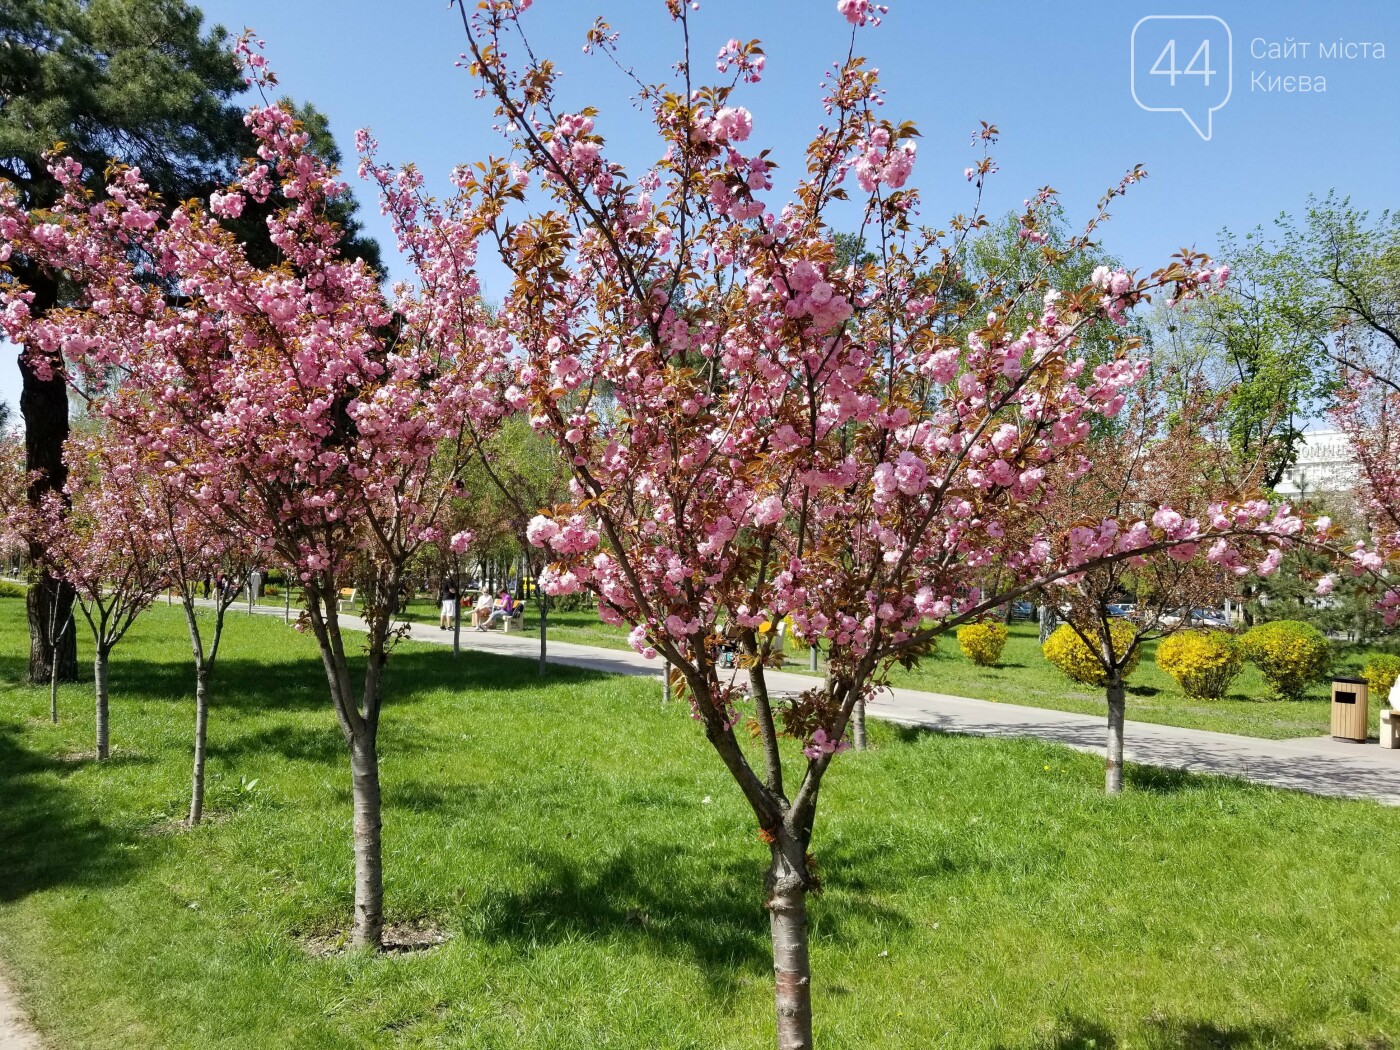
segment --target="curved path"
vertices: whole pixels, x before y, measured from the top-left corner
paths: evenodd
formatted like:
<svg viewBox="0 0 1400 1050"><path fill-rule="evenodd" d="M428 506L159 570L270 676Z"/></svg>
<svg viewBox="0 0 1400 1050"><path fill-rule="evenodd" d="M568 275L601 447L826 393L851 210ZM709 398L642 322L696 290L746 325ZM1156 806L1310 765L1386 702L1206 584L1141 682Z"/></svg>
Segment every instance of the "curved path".
<svg viewBox="0 0 1400 1050"><path fill-rule="evenodd" d="M1321 737L1275 740L1132 721L1125 728L1126 760L1136 763L1193 772L1240 777L1262 784L1323 795L1372 799L1387 805L1400 805L1400 750L1381 749L1376 743L1358 744ZM1031 737L1058 742L1086 752L1103 754L1106 725L1103 717L1007 704L900 688L883 690L867 709L871 717L945 732L997 737ZM547 651L549 662L615 674L661 676L661 665L633 652L549 641ZM537 634L464 631L460 635L462 648L538 660ZM797 692L811 687L812 678L788 672L769 672L769 685L774 692ZM414 641L450 645L452 635L431 625L412 624L409 634ZM342 616L343 625L353 629L362 626L357 617ZM282 616L281 608L256 607L260 613Z"/></svg>

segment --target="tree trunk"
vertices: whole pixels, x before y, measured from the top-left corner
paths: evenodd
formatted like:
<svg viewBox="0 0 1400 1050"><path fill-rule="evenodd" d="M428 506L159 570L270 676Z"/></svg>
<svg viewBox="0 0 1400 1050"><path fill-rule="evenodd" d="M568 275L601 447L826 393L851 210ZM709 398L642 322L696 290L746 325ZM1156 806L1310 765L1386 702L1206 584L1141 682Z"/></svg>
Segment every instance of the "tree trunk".
<svg viewBox="0 0 1400 1050"><path fill-rule="evenodd" d="M207 728L208 712L208 669L199 665L196 669L196 711L191 802L188 821L189 826L193 827L201 823L204 800Z"/></svg>
<svg viewBox="0 0 1400 1050"><path fill-rule="evenodd" d="M862 751L867 748L866 717L866 700L862 698L857 700L852 710L851 721L852 743L855 750Z"/></svg>
<svg viewBox="0 0 1400 1050"><path fill-rule="evenodd" d="M1043 604L1039 608L1039 629L1038 636L1040 645L1044 645L1056 626L1057 612L1053 605Z"/></svg>
<svg viewBox="0 0 1400 1050"><path fill-rule="evenodd" d="M1105 772L1107 793L1112 795L1121 793L1123 788L1123 751L1125 704L1125 689L1121 678L1115 678L1109 680L1107 688L1108 712L1108 734Z"/></svg>
<svg viewBox="0 0 1400 1050"><path fill-rule="evenodd" d="M52 490L62 493L68 475L63 459L63 448L69 432L67 384L60 366L56 364L48 380L41 380L25 354L20 354L19 365L22 381L20 408L25 427L26 471L37 473L26 493L29 506L37 508L43 496ZM52 633L70 617L74 596L73 589L41 569L26 596L30 633L29 681L34 685L51 681L56 660L58 679L65 682L77 681L76 632L60 635L56 651ZM34 294L29 308L33 317L43 316L57 304L58 290L54 280L42 272L21 265L16 275ZM29 543L30 564L40 568L45 564L45 551L40 543Z"/></svg>
<svg viewBox="0 0 1400 1050"><path fill-rule="evenodd" d="M371 731L367 730L353 740L350 747L351 755L355 868L355 920L352 940L353 946L380 948L382 941L383 913L383 886L381 840L381 802L376 744Z"/></svg>
<svg viewBox="0 0 1400 1050"><path fill-rule="evenodd" d="M59 682L77 682L77 659L76 632L61 629L55 632L52 625L66 625L72 615L75 593L70 585L50 575L45 571L38 574L28 587L26 601L30 630L29 680L33 685L51 682L56 675ZM31 545L31 556L36 559L44 555L38 545Z"/></svg>
<svg viewBox="0 0 1400 1050"><path fill-rule="evenodd" d="M817 673L819 657L818 642L814 639L811 644L809 651L809 670Z"/></svg>
<svg viewBox="0 0 1400 1050"><path fill-rule="evenodd" d="M96 755L99 762L109 759L109 734L108 651L98 646L94 658L94 681L96 712Z"/></svg>
<svg viewBox="0 0 1400 1050"><path fill-rule="evenodd" d="M57 661L52 661L51 666L50 689L50 718L52 724L57 725L59 721L57 700L58 686L58 677L57 673L58 667Z"/></svg>
<svg viewBox="0 0 1400 1050"><path fill-rule="evenodd" d="M813 1048L810 963L809 959L806 899L806 879L785 853L785 849L796 850L801 848L786 839L786 833L780 833L780 841L773 846L773 861L766 879L767 907L769 911L775 981L775 999L777 1026L777 1047L781 1050L809 1050Z"/></svg>
<svg viewBox="0 0 1400 1050"><path fill-rule="evenodd" d="M547 607L543 599L538 602L540 612L539 621L540 638L539 655L539 677L545 677L547 673Z"/></svg>
<svg viewBox="0 0 1400 1050"><path fill-rule="evenodd" d="M59 661L51 661L50 672L50 715L51 723L56 725L59 721L57 699L59 675ZM71 615L59 631L57 641L61 646L64 634L74 630L74 624Z"/></svg>

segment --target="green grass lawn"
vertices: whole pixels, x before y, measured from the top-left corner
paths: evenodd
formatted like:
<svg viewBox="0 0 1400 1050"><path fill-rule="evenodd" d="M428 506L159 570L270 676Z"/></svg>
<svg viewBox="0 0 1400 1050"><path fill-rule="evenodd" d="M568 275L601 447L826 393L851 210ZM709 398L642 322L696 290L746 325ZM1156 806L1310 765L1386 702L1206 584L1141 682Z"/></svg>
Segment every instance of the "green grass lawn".
<svg viewBox="0 0 1400 1050"><path fill-rule="evenodd" d="M52 1050L95 1048L759 1048L771 1045L771 972L759 884L765 856L746 808L682 704L663 709L655 682L556 668L542 686L531 663L407 643L391 658L382 734L387 918L432 923L451 936L440 948L410 955L309 957L303 938L344 928L352 901L347 763L312 642L270 619L231 621L211 721L210 824L192 832L174 826L186 803L191 674L178 610L153 609L113 655L113 760L102 768L87 759L93 719L87 683L62 688L62 725L46 724L47 690L19 685L26 653L22 602L0 599L0 952ZM827 784L815 847L826 891L811 904L818 1045L829 1048L1392 1047L1400 1030L1400 811L1132 767L1125 797L1103 797L1101 761L1041 742L976 740L876 726L872 752L843 755Z"/></svg>

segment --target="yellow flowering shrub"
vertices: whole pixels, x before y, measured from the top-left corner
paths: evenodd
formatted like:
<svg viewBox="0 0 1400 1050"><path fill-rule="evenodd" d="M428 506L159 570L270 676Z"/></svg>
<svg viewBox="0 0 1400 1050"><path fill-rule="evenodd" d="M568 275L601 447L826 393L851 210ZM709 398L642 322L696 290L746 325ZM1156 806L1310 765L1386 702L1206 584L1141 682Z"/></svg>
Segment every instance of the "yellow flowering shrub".
<svg viewBox="0 0 1400 1050"><path fill-rule="evenodd" d="M1160 644L1155 655L1158 667L1175 679L1187 696L1197 699L1224 699L1231 683L1243 668L1245 659L1234 636L1222 631L1186 631L1166 637Z"/></svg>
<svg viewBox="0 0 1400 1050"><path fill-rule="evenodd" d="M1301 699L1309 685L1327 673L1331 660L1330 646L1324 635L1310 624L1298 621L1279 620L1255 626L1240 637L1240 644L1244 657L1259 669L1278 697L1286 699Z"/></svg>
<svg viewBox="0 0 1400 1050"><path fill-rule="evenodd" d="M964 624L957 631L957 638L962 654L978 666L995 666L999 661L1008 637L1007 627L1002 622L996 620Z"/></svg>
<svg viewBox="0 0 1400 1050"><path fill-rule="evenodd" d="M1367 663L1363 671L1363 676L1368 682L1373 699L1378 696L1382 702L1388 697L1391 689L1400 673L1400 656L1382 654L1374 657Z"/></svg>
<svg viewBox="0 0 1400 1050"><path fill-rule="evenodd" d="M1072 680L1083 684L1103 686L1107 684L1107 675L1099 660L1069 624L1063 624L1051 634L1042 647L1045 658ZM1123 657L1133 643L1136 634L1135 627L1123 620L1113 620L1110 624L1110 637L1116 658ZM1131 658L1121 672L1124 678L1128 677L1137 666L1139 650L1134 649Z"/></svg>

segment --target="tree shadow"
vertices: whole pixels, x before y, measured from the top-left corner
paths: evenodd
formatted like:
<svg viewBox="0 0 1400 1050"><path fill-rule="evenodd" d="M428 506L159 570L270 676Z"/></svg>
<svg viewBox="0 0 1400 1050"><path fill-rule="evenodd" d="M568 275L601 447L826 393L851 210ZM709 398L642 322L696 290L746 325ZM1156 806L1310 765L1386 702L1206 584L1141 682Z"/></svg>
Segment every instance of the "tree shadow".
<svg viewBox="0 0 1400 1050"><path fill-rule="evenodd" d="M1237 1048L1267 1048L1287 1046L1299 1050L1391 1050L1393 1044L1390 1038L1380 1034L1364 1040L1348 1039L1344 1042L1307 1039L1298 1033L1280 1026L1258 1022L1237 1026L1227 1026L1204 1020L1176 1018L1151 1018L1148 1023L1150 1031L1147 1046L1155 1048L1178 1050L1233 1050Z"/></svg>
<svg viewBox="0 0 1400 1050"><path fill-rule="evenodd" d="M1147 1019L1145 1044L1134 1038L1132 1046L1144 1045L1151 1050L1242 1050L1247 1047L1262 1050L1285 1046L1297 1050L1393 1050L1394 1045L1390 1038L1380 1034L1364 1040L1349 1039L1344 1042L1310 1040L1285 1027L1258 1022L1241 1025L1224 1025L1202 1020L1154 1016ZM1109 1027L1096 1021L1072 1014L1060 1019L1053 1034L1025 1043L999 1043L996 1050L1071 1050L1115 1050L1123 1043Z"/></svg>
<svg viewBox="0 0 1400 1050"><path fill-rule="evenodd" d="M1060 1019L1054 1034L1025 1045L1032 1050L1115 1050L1119 1044L1118 1039L1108 1027L1095 1021L1075 1015L1066 1015ZM997 1044L996 1050L1011 1050L1012 1044Z"/></svg>
<svg viewBox="0 0 1400 1050"><path fill-rule="evenodd" d="M526 889L490 890L476 902L465 902L459 921L468 932L489 941L510 943L527 952L540 944L555 945L578 939L624 941L627 950L641 950L665 959L685 958L701 971L711 994L722 999L736 997L750 980L766 975L771 970L771 949L761 897L762 862L758 860L711 864L697 871L698 858L645 843L608 858L577 858L534 850L527 855L539 878ZM843 939L843 926L877 911L881 919L908 922L904 915L863 900L844 901L841 910L823 908L813 899L812 939Z"/></svg>
<svg viewBox="0 0 1400 1050"><path fill-rule="evenodd" d="M1210 784L1210 780L1192 774L1187 771L1162 767L1140 765L1129 763L1124 768L1125 785L1129 790L1159 794L1169 794L1201 789Z"/></svg>
<svg viewBox="0 0 1400 1050"><path fill-rule="evenodd" d="M300 726L278 725L255 732L241 734L228 741L211 740L210 751L222 758L233 760L245 757L261 758L273 752L286 760L330 764L344 759L348 752L339 728L329 723L323 727L315 729Z"/></svg>
<svg viewBox="0 0 1400 1050"><path fill-rule="evenodd" d="M35 753L23 746L14 724L0 724L0 820L0 902L10 902L58 885L102 886L121 880L134 864L138 852L123 847L122 835L96 817L90 804L61 780L83 766Z"/></svg>
<svg viewBox="0 0 1400 1050"><path fill-rule="evenodd" d="M26 656L14 653L6 653L0 656L0 680L18 684L27 684L28 661Z"/></svg>
<svg viewBox="0 0 1400 1050"><path fill-rule="evenodd" d="M552 664L548 678L540 679L536 660L467 650L456 660L447 648L391 653L384 674L384 706L389 708L436 702L427 695L436 690L461 691L473 690L528 693L546 685L597 683L607 677L603 672ZM309 655L304 659L271 661L223 656L218 661L210 686L211 705L247 711L329 709L330 701L324 669L318 655ZM181 703L192 703L194 688L193 662L173 661L123 660L118 648L111 665L112 695L135 695ZM362 683L366 660L358 653L349 660L352 688Z"/></svg>

